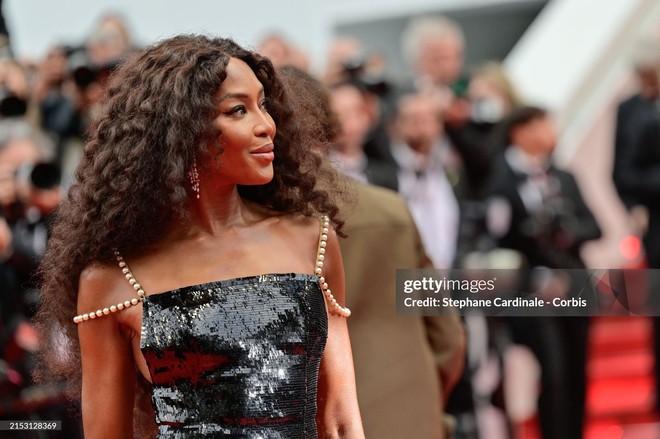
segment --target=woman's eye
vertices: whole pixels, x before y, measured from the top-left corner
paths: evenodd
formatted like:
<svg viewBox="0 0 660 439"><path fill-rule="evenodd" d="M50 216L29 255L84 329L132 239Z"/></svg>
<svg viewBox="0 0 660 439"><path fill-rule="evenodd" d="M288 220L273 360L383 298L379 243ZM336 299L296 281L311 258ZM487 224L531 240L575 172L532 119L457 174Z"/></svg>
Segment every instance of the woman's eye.
<svg viewBox="0 0 660 439"><path fill-rule="evenodd" d="M260 103L259 105L261 109L266 110L268 109L269 100L266 98L264 98Z"/></svg>
<svg viewBox="0 0 660 439"><path fill-rule="evenodd" d="M239 105L230 109L230 110L226 113L230 115L241 114L246 114L247 112L246 107L243 105Z"/></svg>

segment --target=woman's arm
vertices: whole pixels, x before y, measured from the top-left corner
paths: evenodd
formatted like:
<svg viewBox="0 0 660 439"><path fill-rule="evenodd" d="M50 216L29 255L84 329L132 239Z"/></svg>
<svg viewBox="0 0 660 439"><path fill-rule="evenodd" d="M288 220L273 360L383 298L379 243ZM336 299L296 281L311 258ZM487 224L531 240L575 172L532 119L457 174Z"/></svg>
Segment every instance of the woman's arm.
<svg viewBox="0 0 660 439"><path fill-rule="evenodd" d="M83 425L86 439L133 439L133 411L136 377L136 370L132 352L130 335L120 327L116 314L111 314L103 317L82 322L78 325L82 362L82 403ZM78 303L79 314L107 306L112 303L112 293L116 273L111 273L110 269L95 265L85 269L80 277Z"/></svg>
<svg viewBox="0 0 660 439"><path fill-rule="evenodd" d="M364 434L357 399L352 352L345 318L329 314L328 340L320 365L318 389L318 406L317 423L320 439L333 438L347 438L364 439ZM332 229L329 234L325 257L324 276L330 287L336 300L343 306L345 299L344 273L337 236Z"/></svg>

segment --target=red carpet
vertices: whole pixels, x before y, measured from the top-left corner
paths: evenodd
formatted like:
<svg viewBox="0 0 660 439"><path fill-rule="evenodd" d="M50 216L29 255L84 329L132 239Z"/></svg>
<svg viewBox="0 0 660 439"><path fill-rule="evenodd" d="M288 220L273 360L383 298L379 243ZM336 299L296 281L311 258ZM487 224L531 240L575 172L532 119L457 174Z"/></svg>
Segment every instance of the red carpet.
<svg viewBox="0 0 660 439"><path fill-rule="evenodd" d="M589 339L587 397L585 439L660 439L660 418L655 411L655 382L653 374L654 360L652 344L652 327L650 319L641 317L593 317ZM516 433L517 439L540 439L536 418L518 426Z"/></svg>
<svg viewBox="0 0 660 439"><path fill-rule="evenodd" d="M655 381L653 373L654 359L652 344L652 326L650 318L638 317L601 317L592 319L588 357L588 385L585 439L660 439L660 418L655 410Z"/></svg>

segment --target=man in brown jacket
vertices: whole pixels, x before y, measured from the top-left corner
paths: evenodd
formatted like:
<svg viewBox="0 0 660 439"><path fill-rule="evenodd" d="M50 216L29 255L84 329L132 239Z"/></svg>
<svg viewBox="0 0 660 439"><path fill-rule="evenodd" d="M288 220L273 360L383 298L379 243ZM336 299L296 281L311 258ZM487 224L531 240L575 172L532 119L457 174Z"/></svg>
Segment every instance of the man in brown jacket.
<svg viewBox="0 0 660 439"><path fill-rule="evenodd" d="M349 237L340 242L346 277L346 301L353 314L348 320L354 359L358 397L366 437L384 439L392 438L439 439L447 438L448 420L443 409L451 390L461 375L465 350L465 334L459 316L437 317L405 317L396 315L396 296L395 281L397 268L433 268L426 255L415 225L404 201L393 191L355 182L349 184L355 189L356 205L347 210L345 230Z"/></svg>

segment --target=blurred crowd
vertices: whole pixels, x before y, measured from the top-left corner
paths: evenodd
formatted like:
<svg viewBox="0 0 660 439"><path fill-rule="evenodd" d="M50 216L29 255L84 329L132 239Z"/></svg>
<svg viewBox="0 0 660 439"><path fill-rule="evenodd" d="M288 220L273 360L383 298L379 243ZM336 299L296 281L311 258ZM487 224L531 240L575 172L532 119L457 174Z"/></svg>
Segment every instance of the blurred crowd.
<svg viewBox="0 0 660 439"><path fill-rule="evenodd" d="M348 306L354 311L349 323L353 343L359 397L367 438L514 438L516 420L504 390L506 349L513 345L526 346L539 366L538 417L543 439L582 438L585 391L586 346L589 324L587 317L464 318L456 316L417 319L397 317L394 299L395 268L585 268L580 252L585 243L600 238L601 231L572 174L554 165L552 157L558 136L552 112L525 102L499 60L489 60L468 70L464 64L465 38L460 25L444 16L412 18L401 39L401 50L408 62L409 80L402 83L389 79L387 60L350 36L337 37L328 52L324 72L313 72L306 52L275 32L263 38L256 50L282 68L291 88L307 86L319 105L312 106L327 123L328 158L356 189L357 205L347 219L348 240L341 246L346 266ZM11 37L0 22L0 347L0 419L66 419L70 415L59 387L34 384L30 372L39 341L29 323L40 298L33 279L48 238L48 227L81 155L86 132L114 67L137 48L121 16L102 16L86 40L78 45L54 45L39 62L21 63L11 56ZM649 266L660 267L660 112L659 107L660 49L657 42L640 49L633 66L639 77L639 93L622 103L618 113L613 178L623 202L633 212L640 210L648 225L645 242ZM499 433L488 435L482 413L499 412ZM484 380L484 370L494 363L499 371ZM59 436L38 437L80 437L75 427ZM573 295L568 278L567 295Z"/></svg>

